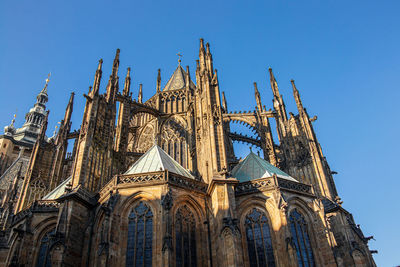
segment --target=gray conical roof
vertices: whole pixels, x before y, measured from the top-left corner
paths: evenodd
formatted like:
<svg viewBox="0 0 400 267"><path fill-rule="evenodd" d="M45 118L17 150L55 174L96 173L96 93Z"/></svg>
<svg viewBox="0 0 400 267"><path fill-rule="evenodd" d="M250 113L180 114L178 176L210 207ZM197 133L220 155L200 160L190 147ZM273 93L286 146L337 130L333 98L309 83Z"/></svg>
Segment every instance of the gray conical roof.
<svg viewBox="0 0 400 267"><path fill-rule="evenodd" d="M183 66L179 65L178 66L165 86L163 90L164 91L173 90L177 90L185 88L186 84L186 71L181 67ZM190 88L194 89L195 87L194 83L191 80L190 82Z"/></svg>
<svg viewBox="0 0 400 267"><path fill-rule="evenodd" d="M271 177L275 174L280 178L298 182L298 181L278 168L274 166L267 161L254 154L253 152L249 152L251 153L247 156L234 167L231 173L232 177L237 178L240 182L244 182L256 179L262 178Z"/></svg>
<svg viewBox="0 0 400 267"><path fill-rule="evenodd" d="M190 178L194 178L189 171L184 168L162 149L158 146L154 145L131 166L125 174L136 174L152 172L157 172L167 170L174 173Z"/></svg>

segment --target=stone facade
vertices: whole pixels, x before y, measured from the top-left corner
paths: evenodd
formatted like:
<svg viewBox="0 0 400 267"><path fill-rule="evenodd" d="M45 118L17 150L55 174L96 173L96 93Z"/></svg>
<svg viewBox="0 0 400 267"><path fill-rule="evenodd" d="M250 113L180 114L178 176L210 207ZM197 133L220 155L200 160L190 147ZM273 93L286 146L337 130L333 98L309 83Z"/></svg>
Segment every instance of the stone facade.
<svg viewBox="0 0 400 267"><path fill-rule="evenodd" d="M161 86L161 71L158 71L156 93L145 102L140 85L137 101L132 98L130 68L128 68L122 92L119 92L119 48L116 54L105 93L101 95L102 59L98 63L93 85L85 95L86 103L80 130L70 130L74 96L72 93L58 131L51 139L46 137L48 111L44 107L47 97L47 84L37 98L42 113L26 116L41 127L28 152L12 156L15 131L12 123L0 139L0 154L9 161L0 180L2 198L1 207L0 266L376 266L367 244L370 237L365 237L349 212L342 207L331 172L311 124L316 118L310 118L302 103L298 89L292 80L293 92L299 115L287 112L274 75L270 68L270 80L273 93L273 110L267 110L262 104L259 90L254 83L256 110L249 112L229 112L225 96L220 87L209 44L201 39L194 84L188 68L183 69L180 63L164 87ZM235 156L233 144L236 140L261 148L264 159L253 154L241 161ZM230 131L230 124L235 122L245 124L256 133L257 138ZM279 144L273 140L270 120L275 120ZM74 140L72 154L67 154L68 140Z"/></svg>

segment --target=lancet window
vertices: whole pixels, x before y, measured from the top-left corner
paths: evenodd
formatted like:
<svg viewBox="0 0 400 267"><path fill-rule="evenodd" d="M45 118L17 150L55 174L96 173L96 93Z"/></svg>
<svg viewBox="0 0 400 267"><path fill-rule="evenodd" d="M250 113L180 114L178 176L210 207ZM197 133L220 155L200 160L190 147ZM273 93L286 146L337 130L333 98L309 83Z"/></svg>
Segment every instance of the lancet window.
<svg viewBox="0 0 400 267"><path fill-rule="evenodd" d="M129 267L148 266L152 266L152 250L153 228L153 214L150 208L144 202L139 202L132 210L129 215L128 230L128 236L126 256L126 266Z"/></svg>
<svg viewBox="0 0 400 267"><path fill-rule="evenodd" d="M307 224L303 216L295 209L290 214L289 220L291 233L293 238L293 243L296 249L298 263L299 267L314 267L315 263L311 246L308 230Z"/></svg>
<svg viewBox="0 0 400 267"><path fill-rule="evenodd" d="M266 215L261 210L254 208L247 215L245 219L245 226L247 246L249 261L251 267L262 267L266 266L270 267L275 265L271 236L270 229Z"/></svg>
<svg viewBox="0 0 400 267"><path fill-rule="evenodd" d="M55 231L56 230L53 230L48 232L41 238L39 252L36 264L36 267L51 267L51 255L49 249L50 248L51 236L54 235Z"/></svg>
<svg viewBox="0 0 400 267"><path fill-rule="evenodd" d="M165 123L162 130L161 135L161 146L163 149L165 151L180 164L185 168L187 167L187 148L186 135L186 131L183 125L179 121L174 119L171 119Z"/></svg>
<svg viewBox="0 0 400 267"><path fill-rule="evenodd" d="M177 210L175 218L175 246L176 266L178 267L185 266L197 267L196 238L196 223L194 215L188 207L184 205Z"/></svg>

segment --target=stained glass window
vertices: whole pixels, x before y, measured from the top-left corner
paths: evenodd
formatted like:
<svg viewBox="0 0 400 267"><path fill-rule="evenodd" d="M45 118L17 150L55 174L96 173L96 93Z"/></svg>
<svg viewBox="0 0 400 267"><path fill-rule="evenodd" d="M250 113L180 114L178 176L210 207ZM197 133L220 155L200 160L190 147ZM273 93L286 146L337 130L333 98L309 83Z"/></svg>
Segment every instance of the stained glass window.
<svg viewBox="0 0 400 267"><path fill-rule="evenodd" d="M315 263L308 233L307 228L307 224L302 215L295 209L290 214L289 220L290 224L290 228L293 239L293 243L295 246L297 255L298 263L299 267L314 267Z"/></svg>
<svg viewBox="0 0 400 267"><path fill-rule="evenodd" d="M247 244L248 251L249 261L251 267L262 267L266 266L270 267L274 267L275 265L271 236L267 217L263 212L255 208L250 212L249 212L245 219L245 224Z"/></svg>
<svg viewBox="0 0 400 267"><path fill-rule="evenodd" d="M36 267L51 267L51 256L49 252L50 240L51 235L54 235L55 230L54 230L47 232L42 238L40 244L39 253L36 264Z"/></svg>
<svg viewBox="0 0 400 267"><path fill-rule="evenodd" d="M128 231L128 238L126 258L126 267L152 266L152 246L153 224L153 214L151 210L147 205L141 202L133 208L129 216Z"/></svg>
<svg viewBox="0 0 400 267"><path fill-rule="evenodd" d="M175 221L175 238L176 266L179 267L183 266L188 267L197 267L196 244L196 225L194 215L186 205L184 205L177 210Z"/></svg>

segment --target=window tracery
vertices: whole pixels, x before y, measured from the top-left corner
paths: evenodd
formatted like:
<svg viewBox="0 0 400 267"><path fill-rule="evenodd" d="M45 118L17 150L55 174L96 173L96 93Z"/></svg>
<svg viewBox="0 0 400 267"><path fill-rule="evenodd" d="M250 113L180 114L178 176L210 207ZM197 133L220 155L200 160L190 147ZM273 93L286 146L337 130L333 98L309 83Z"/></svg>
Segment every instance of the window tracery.
<svg viewBox="0 0 400 267"><path fill-rule="evenodd" d="M197 267L196 239L196 223L194 215L188 207L184 205L177 210L175 218L175 258L177 267L186 266Z"/></svg>
<svg viewBox="0 0 400 267"><path fill-rule="evenodd" d="M137 266L152 266L152 249L153 227L153 214L151 210L147 205L142 202L138 202L140 203L134 207L128 217L129 221L128 226L128 236L126 256L126 267Z"/></svg>
<svg viewBox="0 0 400 267"><path fill-rule="evenodd" d="M180 164L185 168L187 167L187 149L186 134L186 130L184 126L176 118L169 119L163 126L161 133L161 147L173 158Z"/></svg>
<svg viewBox="0 0 400 267"><path fill-rule="evenodd" d="M261 211L255 208L254 207L247 215L245 219L246 238L247 244L248 253L249 261L251 267L262 267L266 266L270 267L275 265L270 229L266 215Z"/></svg>
<svg viewBox="0 0 400 267"><path fill-rule="evenodd" d="M51 267L51 255L49 249L50 245L51 237L55 233L55 229L53 229L53 230L46 233L42 238L40 242L40 245L39 252L36 264L36 267Z"/></svg>
<svg viewBox="0 0 400 267"><path fill-rule="evenodd" d="M293 239L293 243L295 247L297 256L298 264L301 267L311 267L315 266L315 262L312 250L309 236L307 228L307 224L303 216L295 209L290 213L289 219L290 229Z"/></svg>

